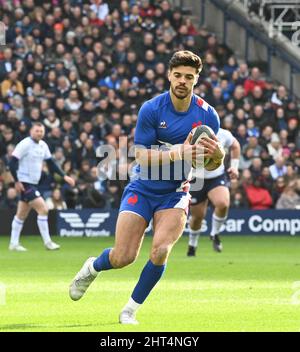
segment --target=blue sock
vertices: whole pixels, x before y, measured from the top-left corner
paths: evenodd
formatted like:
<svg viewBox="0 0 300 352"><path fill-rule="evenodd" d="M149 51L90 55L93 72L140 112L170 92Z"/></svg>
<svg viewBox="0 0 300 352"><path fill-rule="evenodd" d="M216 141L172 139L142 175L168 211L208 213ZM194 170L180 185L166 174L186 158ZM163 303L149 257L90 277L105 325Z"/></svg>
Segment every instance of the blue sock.
<svg viewBox="0 0 300 352"><path fill-rule="evenodd" d="M153 288L160 279L162 276L165 270L166 266L166 264L162 265L155 265L149 260L145 266L142 272L138 282L134 289L134 290L131 297L137 303L142 304L145 300Z"/></svg>
<svg viewBox="0 0 300 352"><path fill-rule="evenodd" d="M109 254L112 248L108 248L104 250L101 255L97 257L93 263L93 265L94 269L98 272L105 270L109 270L113 268L110 262L109 258Z"/></svg>

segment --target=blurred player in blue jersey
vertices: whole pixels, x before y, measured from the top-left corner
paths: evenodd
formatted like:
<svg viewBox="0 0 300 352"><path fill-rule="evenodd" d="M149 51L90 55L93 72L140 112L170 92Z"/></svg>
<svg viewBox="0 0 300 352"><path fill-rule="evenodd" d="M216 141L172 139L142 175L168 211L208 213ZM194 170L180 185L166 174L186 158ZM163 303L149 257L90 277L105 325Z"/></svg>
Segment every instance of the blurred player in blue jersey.
<svg viewBox="0 0 300 352"><path fill-rule="evenodd" d="M153 241L149 259L144 268L129 300L121 312L119 322L123 324L137 324L136 312L164 273L168 257L173 246L180 237L185 226L190 197L189 192L189 176L191 169L191 162L204 157L212 158L217 168L222 162L225 153L216 139L203 138L201 145L190 145L192 128L205 124L212 128L216 135L219 129L219 118L215 110L203 100L193 94L193 87L197 82L202 66L201 58L189 51L179 51L174 54L169 63L168 78L170 82L170 90L144 103L139 112L135 134L136 156L137 165L133 178L124 191L116 227L115 246L104 250L100 256L96 258L92 257L87 260L72 282L69 291L70 297L74 300L80 299L100 271L121 268L133 263L137 256L142 243L144 232L151 218L153 218Z"/></svg>
<svg viewBox="0 0 300 352"><path fill-rule="evenodd" d="M223 163L216 169L212 171L204 170L204 185L201 190L193 191L191 193L192 198L190 208L191 212L189 236L188 256L195 256L198 243L198 239L200 235L202 222L205 217L207 211L208 201L212 203L214 210L212 217L212 224L210 238L212 240L213 248L216 252L222 252L222 244L219 235L220 229L226 220L230 203L230 192L227 184L225 167ZM230 131L220 128L217 137L226 151L230 151L231 160L230 161L230 166L227 171L230 179L234 179L238 178L239 173L238 169L240 156L240 145L236 138L232 135ZM197 169L195 173L197 176Z"/></svg>
<svg viewBox="0 0 300 352"><path fill-rule="evenodd" d="M18 203L17 212L12 223L11 237L9 249L16 251L26 251L27 249L20 244L19 240L23 225L31 209L34 209L37 213L37 224L43 240L46 249L51 250L59 249L59 246L51 240L49 233L48 220L48 208L37 187L42 173L43 162L46 161L50 172L57 173L63 177L65 181L73 187L76 183L72 178L66 175L54 161L51 155L48 145L42 140L45 133L45 127L40 123L34 123L30 130L30 135L17 144L13 152L9 167L12 175L15 181L15 186L20 195L20 199Z"/></svg>

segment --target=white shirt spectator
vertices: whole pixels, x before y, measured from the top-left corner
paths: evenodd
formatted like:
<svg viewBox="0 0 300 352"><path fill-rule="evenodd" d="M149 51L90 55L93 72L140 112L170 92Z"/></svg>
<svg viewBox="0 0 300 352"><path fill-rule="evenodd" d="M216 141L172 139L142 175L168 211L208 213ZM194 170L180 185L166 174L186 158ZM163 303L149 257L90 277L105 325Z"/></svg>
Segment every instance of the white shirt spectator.
<svg viewBox="0 0 300 352"><path fill-rule="evenodd" d="M283 156L283 149L280 143L280 139L277 133L273 133L271 139L271 143L268 143L267 146L268 151L274 160L278 158Z"/></svg>
<svg viewBox="0 0 300 352"><path fill-rule="evenodd" d="M269 168L271 176L275 181L278 177L283 176L287 173L287 168L284 164L283 166L278 166L276 163L272 165Z"/></svg>
<svg viewBox="0 0 300 352"><path fill-rule="evenodd" d="M90 9L94 12L96 13L98 19L104 21L107 16L109 13L109 9L108 4L105 3L101 4L101 1L97 0L94 0L95 3L90 6Z"/></svg>

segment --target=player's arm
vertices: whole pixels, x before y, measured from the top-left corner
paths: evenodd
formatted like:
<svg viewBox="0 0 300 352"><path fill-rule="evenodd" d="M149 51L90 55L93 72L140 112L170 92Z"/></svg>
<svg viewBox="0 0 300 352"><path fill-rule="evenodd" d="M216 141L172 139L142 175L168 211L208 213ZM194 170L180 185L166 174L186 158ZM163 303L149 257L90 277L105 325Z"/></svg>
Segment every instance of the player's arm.
<svg viewBox="0 0 300 352"><path fill-rule="evenodd" d="M241 150L240 145L236 138L234 138L233 142L230 148L231 158L230 166L228 170L227 171L231 179L237 179L239 176L239 162Z"/></svg>
<svg viewBox="0 0 300 352"><path fill-rule="evenodd" d="M14 178L15 182L15 187L18 193L20 193L25 190L25 189L22 183L18 179L17 173L19 166L19 160L21 159L27 154L30 147L27 139L23 140L17 144L12 154L12 157L8 165L13 178Z"/></svg>
<svg viewBox="0 0 300 352"><path fill-rule="evenodd" d="M141 108L139 112L134 139L135 145L135 157L137 162L142 166L154 166L166 164L183 159L187 159L191 160L201 153L203 154L203 150L200 146L190 145L190 141L193 135L189 135L184 143L173 146L171 150L167 151L163 151L155 149L151 149L152 146L156 146L157 142L157 137L156 133L157 121L155 113L150 103L146 102Z"/></svg>
<svg viewBox="0 0 300 352"><path fill-rule="evenodd" d="M15 181L15 185L17 192L19 192L24 191L24 187L22 183L18 181L17 172L19 164L19 160L16 156L12 156L12 157L9 163L8 164L9 169L11 174Z"/></svg>
<svg viewBox="0 0 300 352"><path fill-rule="evenodd" d="M197 159L203 157L203 147L199 145L190 145L192 134L190 133L187 137L184 143L173 146L170 150L166 151L154 150L144 148L146 147L137 146L135 149L135 157L137 162L142 166L156 166L160 165L169 164L176 161L185 160L192 162L192 161Z"/></svg>
<svg viewBox="0 0 300 352"><path fill-rule="evenodd" d="M75 185L75 181L70 177L64 173L64 172L54 160L52 157L45 160L47 164L49 170L52 174L56 173L62 177L70 186L74 187Z"/></svg>

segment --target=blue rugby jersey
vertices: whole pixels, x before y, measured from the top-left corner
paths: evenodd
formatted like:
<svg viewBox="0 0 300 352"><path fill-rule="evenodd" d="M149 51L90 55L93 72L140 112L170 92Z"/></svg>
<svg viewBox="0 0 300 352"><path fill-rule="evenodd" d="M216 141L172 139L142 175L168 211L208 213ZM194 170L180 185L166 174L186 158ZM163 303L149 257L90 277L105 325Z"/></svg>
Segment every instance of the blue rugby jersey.
<svg viewBox="0 0 300 352"><path fill-rule="evenodd" d="M213 107L212 107L200 97L193 95L189 109L185 112L180 112L176 111L171 100L170 93L166 92L144 103L139 112L136 128L134 142L136 146L142 146L150 150L152 146L158 146L167 151L172 145L183 144L188 135L193 128L202 125L208 125L217 135L220 125L218 114ZM134 168L132 178L132 184L135 188L159 194L168 193L175 191L188 191L189 185L187 181L190 177L191 165L180 161L173 163L150 168L137 165Z"/></svg>

